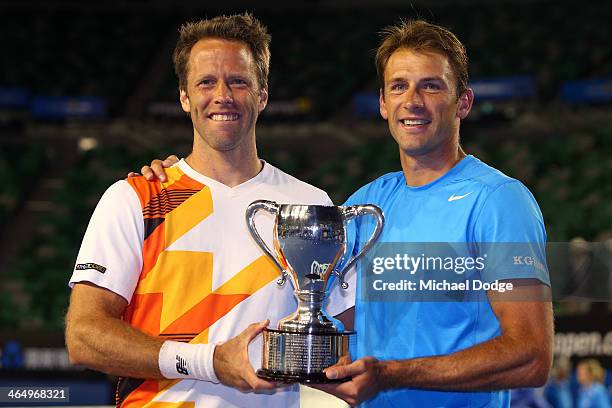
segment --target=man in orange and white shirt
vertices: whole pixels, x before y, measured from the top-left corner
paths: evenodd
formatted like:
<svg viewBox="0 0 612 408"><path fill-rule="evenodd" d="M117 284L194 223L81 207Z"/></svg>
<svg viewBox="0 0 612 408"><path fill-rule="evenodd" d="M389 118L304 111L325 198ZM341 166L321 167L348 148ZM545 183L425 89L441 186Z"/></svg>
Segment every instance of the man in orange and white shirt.
<svg viewBox="0 0 612 408"><path fill-rule="evenodd" d="M174 61L179 83L181 107L191 118L194 131L193 152L169 170L164 181L148 181L142 176L119 181L107 190L95 210L84 238L70 283L73 288L67 317L66 340L71 361L120 377L116 398L117 407L228 407L251 406L282 407L299 406L297 387L280 387L257 377L253 369L260 366L261 339L253 340L269 324L274 327L279 320L297 309L291 285L277 286L279 272L249 236L244 216L246 208L253 200L265 199L286 203L331 205L331 200L323 191L298 180L258 158L254 124L268 102L267 79L269 68L269 35L260 23L249 14L210 19L184 25L174 53ZM258 214L255 222L265 241L271 245L274 218L267 214ZM332 314L343 312L351 303L350 295L342 297L336 289L327 309Z"/></svg>

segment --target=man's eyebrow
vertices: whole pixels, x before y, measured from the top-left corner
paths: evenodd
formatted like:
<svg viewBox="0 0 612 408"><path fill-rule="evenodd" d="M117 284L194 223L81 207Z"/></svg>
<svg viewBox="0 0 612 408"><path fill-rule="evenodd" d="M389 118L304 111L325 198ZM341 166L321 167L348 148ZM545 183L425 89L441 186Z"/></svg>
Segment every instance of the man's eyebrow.
<svg viewBox="0 0 612 408"><path fill-rule="evenodd" d="M436 76L432 77L429 77L423 78L420 80L421 82L432 81L444 81L442 77Z"/></svg>
<svg viewBox="0 0 612 408"><path fill-rule="evenodd" d="M215 76L209 73L196 73L191 77L197 80L200 80L208 78L212 78Z"/></svg>
<svg viewBox="0 0 612 408"><path fill-rule="evenodd" d="M227 76L227 77L232 78L240 78L249 79L249 75L248 74L238 73L229 73Z"/></svg>
<svg viewBox="0 0 612 408"><path fill-rule="evenodd" d="M444 82L443 78L439 76L434 76L432 77L427 77L419 79L419 82L435 81L439 81ZM402 77L396 77L388 80L388 83L401 82L406 82L406 79Z"/></svg>

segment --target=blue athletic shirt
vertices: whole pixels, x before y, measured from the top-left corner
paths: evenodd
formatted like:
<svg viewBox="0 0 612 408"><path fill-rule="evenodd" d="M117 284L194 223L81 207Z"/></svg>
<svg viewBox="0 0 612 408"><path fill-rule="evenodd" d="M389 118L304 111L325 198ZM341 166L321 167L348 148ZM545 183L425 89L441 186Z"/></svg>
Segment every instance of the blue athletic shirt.
<svg viewBox="0 0 612 408"><path fill-rule="evenodd" d="M522 183L485 164L469 154L443 176L429 184L419 187L407 186L403 172L389 173L364 186L351 196L344 205L365 204L376 204L384 211L385 225L378 243L421 242L481 243L512 242L527 243L543 264L544 268L526 267L514 270L511 274L489 269L482 272L482 281L492 282L498 279L535 278L550 286L545 263L545 249L546 235L541 212L533 196ZM480 302L426 302L368 301L362 292L363 278L362 264L357 265L357 290L355 312L356 345L351 352L353 360L366 356L372 356L381 360L401 359L450 354L501 335L499 323L486 297ZM409 389L395 389L382 392L364 403L362 407L509 407L510 397L509 391L478 392L458 392ZM349 241L355 245L349 250L355 254L370 236L374 225L371 217L362 217L349 224Z"/></svg>

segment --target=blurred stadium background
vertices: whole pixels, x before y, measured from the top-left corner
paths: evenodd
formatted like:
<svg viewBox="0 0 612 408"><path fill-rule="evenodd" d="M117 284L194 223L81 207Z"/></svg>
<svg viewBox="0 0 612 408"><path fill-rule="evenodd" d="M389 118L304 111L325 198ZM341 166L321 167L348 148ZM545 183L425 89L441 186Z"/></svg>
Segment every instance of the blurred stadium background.
<svg viewBox="0 0 612 408"><path fill-rule="evenodd" d="M192 141L190 124L177 103L177 88L170 57L180 23L225 13L251 11L267 25L273 37L269 104L257 129L261 157L283 169L326 190L340 204L355 189L383 173L399 169L398 151L378 113L377 85L373 59L380 29L403 18L420 17L452 29L467 46L476 104L461 133L464 149L525 183L535 195L544 213L549 241L561 243L550 261L556 302L556 354L576 361L594 356L608 369L612 368L612 124L612 4L608 1L489 0L433 1L367 0L268 2L224 1L223 6L191 1L175 3L158 0L111 1L97 2L24 0L0 2L0 35L2 47L0 86L0 242L0 386L34 384L71 386L71 403L101 405L113 403L113 378L69 365L63 343L63 321L69 293L67 284L82 236L95 204L107 186L154 158L173 153L186 157Z"/></svg>

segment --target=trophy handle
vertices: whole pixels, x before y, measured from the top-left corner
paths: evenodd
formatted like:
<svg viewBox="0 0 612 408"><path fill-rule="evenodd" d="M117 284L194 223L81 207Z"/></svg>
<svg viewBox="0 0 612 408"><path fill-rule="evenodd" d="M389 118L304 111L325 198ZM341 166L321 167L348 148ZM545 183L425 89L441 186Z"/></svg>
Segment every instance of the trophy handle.
<svg viewBox="0 0 612 408"><path fill-rule="evenodd" d="M384 223L384 218L383 211L378 206L370 204L365 205L356 205L344 207L342 210L345 220L350 220L350 219L365 215L371 215L375 217L376 222L376 226L372 234L369 239L356 256L350 259L340 271L335 272L339 278L342 289L347 289L349 285L344 279L346 273L355 263L358 260L362 257L365 252L369 250L378 238L382 230Z"/></svg>
<svg viewBox="0 0 612 408"><path fill-rule="evenodd" d="M277 279L277 284L282 285L285 283L287 274L277 257L262 239L255 226L254 218L256 213L260 210L264 210L274 215L277 215L280 207L280 205L274 201L262 200L256 200L247 207L245 215L249 232L258 245L281 272L281 278Z"/></svg>

